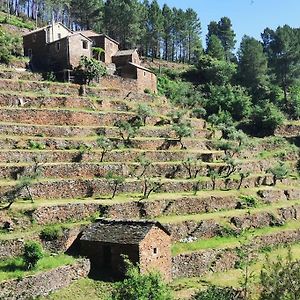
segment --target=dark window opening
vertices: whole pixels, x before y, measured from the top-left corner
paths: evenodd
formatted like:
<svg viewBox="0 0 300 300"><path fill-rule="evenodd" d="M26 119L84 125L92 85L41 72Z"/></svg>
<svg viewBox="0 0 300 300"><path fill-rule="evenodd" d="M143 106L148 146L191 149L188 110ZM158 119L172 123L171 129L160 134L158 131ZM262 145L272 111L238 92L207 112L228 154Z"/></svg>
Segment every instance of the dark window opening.
<svg viewBox="0 0 300 300"><path fill-rule="evenodd" d="M59 51L60 51L60 42L57 42L56 45L56 50Z"/></svg>
<svg viewBox="0 0 300 300"><path fill-rule="evenodd" d="M82 45L83 49L88 49L88 42L86 41L82 41Z"/></svg>
<svg viewBox="0 0 300 300"><path fill-rule="evenodd" d="M32 49L28 49L28 57L31 58L32 58Z"/></svg>
<svg viewBox="0 0 300 300"><path fill-rule="evenodd" d="M58 39L61 39L61 33L58 33Z"/></svg>
<svg viewBox="0 0 300 300"><path fill-rule="evenodd" d="M157 254L158 250L157 252L157 248L154 248L153 251L154 254Z"/></svg>

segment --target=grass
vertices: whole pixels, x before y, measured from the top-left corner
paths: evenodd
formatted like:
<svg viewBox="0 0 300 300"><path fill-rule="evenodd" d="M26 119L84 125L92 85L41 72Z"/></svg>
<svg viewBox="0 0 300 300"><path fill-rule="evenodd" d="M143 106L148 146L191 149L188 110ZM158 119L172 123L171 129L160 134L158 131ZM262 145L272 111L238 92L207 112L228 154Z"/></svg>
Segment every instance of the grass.
<svg viewBox="0 0 300 300"><path fill-rule="evenodd" d="M39 272L49 270L61 266L65 265L69 265L75 262L75 260L73 257L63 254L55 256L45 255L38 263L35 269L30 271L26 271L24 265L22 258L20 257L4 260L0 260L0 282L2 281L19 278L22 278L29 275L32 275Z"/></svg>
<svg viewBox="0 0 300 300"><path fill-rule="evenodd" d="M22 18L11 15L5 14L7 13L0 12L0 23L3 24L9 24L20 28L24 28L31 29L31 30L35 28L35 26L34 22L31 22L27 20L25 22Z"/></svg>
<svg viewBox="0 0 300 300"><path fill-rule="evenodd" d="M256 237L262 236L279 232L283 231L296 230L300 229L300 221L292 221L287 223L280 227L266 227L254 230L244 232L238 237L231 236L223 237L215 237L210 239L204 240L198 240L194 242L190 243L182 243L178 242L172 245L172 255L175 256L183 253L187 253L201 250L210 249L216 249L233 248L241 245L241 240L250 239L250 240Z"/></svg>
<svg viewBox="0 0 300 300"><path fill-rule="evenodd" d="M71 285L59 291L53 293L48 296L44 297L39 297L38 300L81 300L85 299L94 300L105 300L109 299L110 293L113 287L113 284L100 281L95 281L89 278L85 278L72 283Z"/></svg>

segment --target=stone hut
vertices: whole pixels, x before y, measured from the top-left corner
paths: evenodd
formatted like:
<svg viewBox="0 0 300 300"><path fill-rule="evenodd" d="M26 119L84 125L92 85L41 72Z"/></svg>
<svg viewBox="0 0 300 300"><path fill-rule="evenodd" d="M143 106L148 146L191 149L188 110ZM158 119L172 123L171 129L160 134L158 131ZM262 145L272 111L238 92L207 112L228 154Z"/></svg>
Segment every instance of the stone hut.
<svg viewBox="0 0 300 300"><path fill-rule="evenodd" d="M132 63L140 65L141 62L140 61L139 55L137 49L131 49L129 50L123 50L116 52L112 58L112 62L116 65L117 69L126 65L129 63Z"/></svg>
<svg viewBox="0 0 300 300"><path fill-rule="evenodd" d="M149 221L113 220L100 219L85 230L80 239L80 254L90 258L93 268L104 272L116 278L120 278L124 276L125 271L124 264L124 255L128 257L131 262L139 264L142 273L152 270L159 271L167 281L171 279L171 240L170 233L158 222Z"/></svg>
<svg viewBox="0 0 300 300"><path fill-rule="evenodd" d="M123 67L119 70L119 75L124 78L128 78L137 80L137 87L139 91L143 93L146 89L150 90L152 92L156 93L157 91L157 78L155 74L150 70L140 65L133 63L129 63Z"/></svg>

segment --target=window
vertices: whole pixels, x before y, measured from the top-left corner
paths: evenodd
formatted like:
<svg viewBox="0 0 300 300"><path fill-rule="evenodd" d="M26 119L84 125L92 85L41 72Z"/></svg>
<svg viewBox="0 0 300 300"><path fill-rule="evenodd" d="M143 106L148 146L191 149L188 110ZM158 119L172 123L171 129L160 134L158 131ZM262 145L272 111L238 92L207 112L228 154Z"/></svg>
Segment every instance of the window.
<svg viewBox="0 0 300 300"><path fill-rule="evenodd" d="M32 49L28 49L28 57L31 58L32 58Z"/></svg>
<svg viewBox="0 0 300 300"><path fill-rule="evenodd" d="M83 49L88 49L88 42L86 41L82 41L82 45Z"/></svg>
<svg viewBox="0 0 300 300"><path fill-rule="evenodd" d="M37 34L33 34L32 37L32 41L35 42L36 42L36 40Z"/></svg>
<svg viewBox="0 0 300 300"><path fill-rule="evenodd" d="M158 250L157 248L154 248L153 251L154 254L157 254Z"/></svg>
<svg viewBox="0 0 300 300"><path fill-rule="evenodd" d="M59 52L60 50L60 42L57 42L56 45L56 51Z"/></svg>
<svg viewBox="0 0 300 300"><path fill-rule="evenodd" d="M146 76L146 72L144 70L143 74L145 78Z"/></svg>
<svg viewBox="0 0 300 300"><path fill-rule="evenodd" d="M58 39L61 39L61 33L58 33Z"/></svg>

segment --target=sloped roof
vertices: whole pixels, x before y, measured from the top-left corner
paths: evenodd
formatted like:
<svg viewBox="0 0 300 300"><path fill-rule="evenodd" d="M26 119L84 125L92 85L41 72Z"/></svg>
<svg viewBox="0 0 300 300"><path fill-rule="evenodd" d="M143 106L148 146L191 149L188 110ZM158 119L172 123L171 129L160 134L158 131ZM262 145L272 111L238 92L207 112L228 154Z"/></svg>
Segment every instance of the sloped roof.
<svg viewBox="0 0 300 300"><path fill-rule="evenodd" d="M87 37L104 37L108 39L118 45L119 45L119 42L118 42L109 36L105 34L100 34L92 30L86 30L84 31L79 31L77 32L81 33Z"/></svg>
<svg viewBox="0 0 300 300"><path fill-rule="evenodd" d="M133 54L133 53L137 51L136 49L130 49L128 50L121 50L117 52L114 56L116 57L123 56L129 56Z"/></svg>
<svg viewBox="0 0 300 300"><path fill-rule="evenodd" d="M155 73L149 69L137 64L130 62L129 63L129 64L135 67L143 70L151 73Z"/></svg>
<svg viewBox="0 0 300 300"><path fill-rule="evenodd" d="M75 33L80 33L87 37L100 36L100 34L95 32L96 31L90 30L86 30L82 31L79 31Z"/></svg>
<svg viewBox="0 0 300 300"><path fill-rule="evenodd" d="M49 45L62 41L62 40L71 38L77 35L81 35L84 39L86 39L90 42L92 42L92 40L86 36L80 33L80 32L76 32L68 36L62 38L58 40L56 40L50 43L48 43Z"/></svg>
<svg viewBox="0 0 300 300"><path fill-rule="evenodd" d="M47 25L43 27L38 28L27 33L22 36L27 36L38 32L46 29L52 26L53 24L48 24L50 25ZM58 24L66 29L72 34L74 32L71 30L66 26L62 23L61 22L57 22L55 23L54 23L54 25Z"/></svg>
<svg viewBox="0 0 300 300"><path fill-rule="evenodd" d="M82 241L93 241L109 243L118 244L139 244L146 236L150 230L154 227L158 227L168 235L170 234L159 222L142 220L115 220L99 219L98 221L90 226L84 231L82 237L79 239Z"/></svg>

